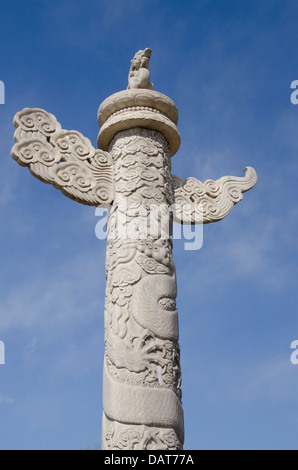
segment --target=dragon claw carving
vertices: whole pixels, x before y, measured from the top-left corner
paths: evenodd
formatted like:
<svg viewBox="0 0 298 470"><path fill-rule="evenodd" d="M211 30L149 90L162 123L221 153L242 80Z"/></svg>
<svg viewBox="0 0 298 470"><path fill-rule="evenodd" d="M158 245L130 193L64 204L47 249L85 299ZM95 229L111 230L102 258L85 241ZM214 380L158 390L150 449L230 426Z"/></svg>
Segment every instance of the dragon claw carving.
<svg viewBox="0 0 298 470"><path fill-rule="evenodd" d="M148 330L144 330L141 335L127 338L127 341L115 335L107 339L107 346L108 356L112 363L118 368L124 368L132 372L140 373L141 372L152 369L152 363L159 365L162 365L163 350L163 346L156 343L154 335Z"/></svg>

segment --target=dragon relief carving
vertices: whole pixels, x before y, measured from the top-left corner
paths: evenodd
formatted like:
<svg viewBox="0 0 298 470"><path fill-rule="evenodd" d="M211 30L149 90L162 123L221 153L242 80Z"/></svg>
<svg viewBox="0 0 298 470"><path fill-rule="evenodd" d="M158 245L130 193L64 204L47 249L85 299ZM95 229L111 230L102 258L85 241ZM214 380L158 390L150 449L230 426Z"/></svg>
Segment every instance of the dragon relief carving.
<svg viewBox="0 0 298 470"><path fill-rule="evenodd" d="M170 174L170 160L165 139L155 131L146 131L142 128L131 131L119 133L112 143L110 151L114 161L115 179L115 197L108 228L108 237L109 253L107 301L106 357L107 371L117 382L137 386L171 389L180 400L181 394L180 350L177 342L178 336L177 313L175 300L176 296L176 283L174 275L175 270L172 254L172 238L154 238L142 237L142 230L138 221L148 222L150 214L146 207L146 202L150 201L150 195L143 195L143 189L160 188L160 198L162 203L167 206L163 192ZM118 215L123 215L123 223L127 230L126 237L121 237L121 219ZM162 314L169 318L161 327L161 334L159 330L159 318ZM147 296L147 290L150 290L150 303L145 305L143 296ZM111 232L116 229L116 236L110 238ZM162 210L156 217L160 220L163 216ZM168 290L160 289L168 282ZM128 231L131 223L132 230Z"/></svg>

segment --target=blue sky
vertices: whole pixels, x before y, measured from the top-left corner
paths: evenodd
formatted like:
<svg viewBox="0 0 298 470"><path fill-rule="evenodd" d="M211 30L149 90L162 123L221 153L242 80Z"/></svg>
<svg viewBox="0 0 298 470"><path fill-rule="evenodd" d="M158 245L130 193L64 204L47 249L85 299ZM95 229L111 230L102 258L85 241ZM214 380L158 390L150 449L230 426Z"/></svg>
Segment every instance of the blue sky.
<svg viewBox="0 0 298 470"><path fill-rule="evenodd" d="M149 0L67 0L63 2L39 0L9 1L0 5L0 79L5 83L6 105L0 105L1 176L0 197L1 228L0 235L0 338L6 345L6 365L0 365L0 449L82 449L99 445L101 426L101 380L103 356L103 327L105 242L95 238L95 209L76 204L51 187L40 183L10 158L14 128L12 122L15 113L25 107L41 107L54 114L65 129L77 129L96 143L98 128L96 117L98 105L109 95L126 88L130 61L137 50L148 47L153 49L150 68L155 89L171 97L178 107L181 148L172 160L173 173L183 177L193 176L202 180L229 175L241 176L245 165L253 166L258 172L259 182L222 222L205 226L203 248L198 251L184 251L184 241L175 241L174 254L178 277L178 300L183 381L182 387L186 434L185 449L297 449L298 366L290 364L291 342L298 339L297 303L298 159L298 107L291 104L291 81L298 80L297 27L298 3L293 0Z"/></svg>

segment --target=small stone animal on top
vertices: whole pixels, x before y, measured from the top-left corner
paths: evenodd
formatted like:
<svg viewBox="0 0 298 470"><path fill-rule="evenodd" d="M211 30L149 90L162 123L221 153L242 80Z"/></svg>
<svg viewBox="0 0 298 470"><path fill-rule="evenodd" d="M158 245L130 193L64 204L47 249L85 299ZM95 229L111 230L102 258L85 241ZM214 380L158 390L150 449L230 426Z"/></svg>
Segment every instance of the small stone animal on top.
<svg viewBox="0 0 298 470"><path fill-rule="evenodd" d="M131 65L128 78L128 85L127 89L136 89L140 88L153 90L153 83L150 82L149 61L151 56L152 50L148 48L144 50L139 50L135 55L131 62Z"/></svg>

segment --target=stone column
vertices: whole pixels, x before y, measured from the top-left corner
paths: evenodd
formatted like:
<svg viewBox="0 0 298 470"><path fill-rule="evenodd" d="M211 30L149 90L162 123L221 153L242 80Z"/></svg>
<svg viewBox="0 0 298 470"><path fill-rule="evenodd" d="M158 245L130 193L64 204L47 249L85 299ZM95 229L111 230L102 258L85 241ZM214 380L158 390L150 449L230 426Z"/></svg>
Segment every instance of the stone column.
<svg viewBox="0 0 298 470"><path fill-rule="evenodd" d="M99 123L101 127L98 142L100 148L109 150L113 160L115 183L114 202L109 216L106 270L107 278L105 317L105 352L103 382L103 415L102 448L143 450L148 449L182 449L184 437L183 413L181 403L181 389L180 353L178 341L178 313L176 307L176 276L172 253L171 220L169 208L173 202L173 195L170 158L178 149L180 140L176 125L178 116L176 107L170 99L152 90L134 89L118 93L107 99L99 108Z"/></svg>
<svg viewBox="0 0 298 470"><path fill-rule="evenodd" d="M171 174L170 157L176 153L181 142L177 127L178 113L175 104L166 96L154 91L148 67L152 49L147 48L136 53L131 63L128 89L107 98L99 108L98 121L101 128L98 139L98 150L93 147L90 140L77 131L63 129L53 114L38 108L26 108L15 115L14 124L16 128L11 156L23 167L28 167L33 176L61 191L64 195L81 204L111 208L108 226L106 307L105 312L105 353L103 383L103 449L139 449L174 450L182 448L184 437L183 413L181 403L181 390L180 354L178 342L178 315L176 307L176 277L172 254L172 221L170 207L174 202L173 213L175 220L183 224L204 224L216 222L226 217L232 209L257 182L257 174L253 168L245 167L245 177L225 176L215 181L208 179L204 183L192 177L184 179Z"/></svg>

